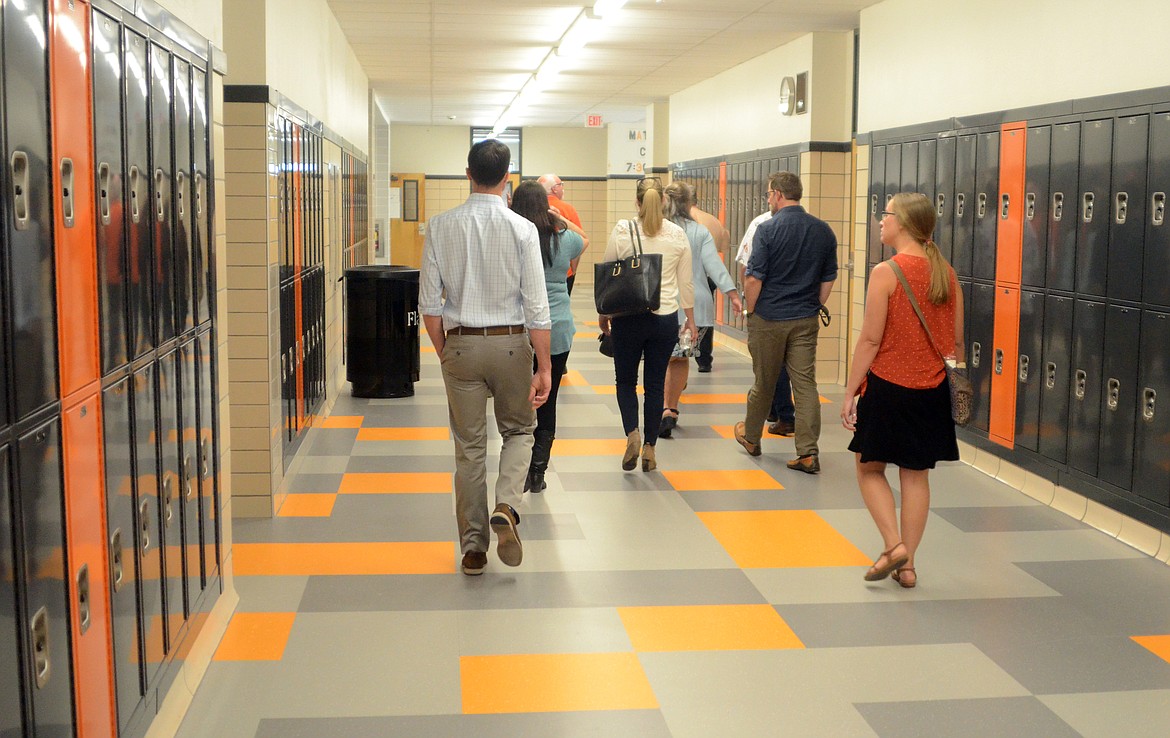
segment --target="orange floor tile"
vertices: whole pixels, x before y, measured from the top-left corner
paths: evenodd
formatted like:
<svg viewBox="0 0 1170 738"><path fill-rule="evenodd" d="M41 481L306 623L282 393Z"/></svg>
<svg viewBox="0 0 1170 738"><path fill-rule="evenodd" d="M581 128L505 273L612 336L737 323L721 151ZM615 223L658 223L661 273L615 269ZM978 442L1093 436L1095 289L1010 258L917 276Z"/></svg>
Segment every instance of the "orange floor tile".
<svg viewBox="0 0 1170 738"><path fill-rule="evenodd" d="M772 605L711 605L696 606L619 607L618 612L635 650L641 652L674 651L797 649L805 647Z"/></svg>
<svg viewBox="0 0 1170 738"><path fill-rule="evenodd" d="M301 493L287 495L278 513L278 517L330 517L336 500L336 494Z"/></svg>
<svg viewBox="0 0 1170 738"><path fill-rule="evenodd" d="M445 472L404 472L400 473L344 473L339 489L339 493L346 494L431 494L452 492L452 474Z"/></svg>
<svg viewBox="0 0 1170 738"><path fill-rule="evenodd" d="M436 353L436 349L431 345L424 346L420 346L420 353L428 353L432 354Z"/></svg>
<svg viewBox="0 0 1170 738"><path fill-rule="evenodd" d="M1170 635L1157 635L1155 636L1135 636L1131 638L1133 640L1164 660L1170 663Z"/></svg>
<svg viewBox="0 0 1170 738"><path fill-rule="evenodd" d="M764 470L750 470L679 471L662 471L665 477L677 491L713 490L782 490L783 486Z"/></svg>
<svg viewBox="0 0 1170 738"><path fill-rule="evenodd" d="M254 613L236 612L229 623L214 657L215 661L277 661L281 659L295 620L296 613Z"/></svg>
<svg viewBox="0 0 1170 738"><path fill-rule="evenodd" d="M746 405L746 394L744 393L684 394L680 397L680 404L684 405L695 404L737 404Z"/></svg>
<svg viewBox="0 0 1170 738"><path fill-rule="evenodd" d="M741 568L779 568L857 566L871 564L871 559L831 526L813 510L767 510L761 511L705 512L696 514Z"/></svg>
<svg viewBox="0 0 1170 738"><path fill-rule="evenodd" d="M575 370L568 370L562 377L561 386L589 386L589 383L579 371Z"/></svg>
<svg viewBox="0 0 1170 738"><path fill-rule="evenodd" d="M384 428L363 428L358 431L357 441L445 441L450 439L449 427L443 427L406 427Z"/></svg>
<svg viewBox="0 0 1170 738"><path fill-rule="evenodd" d="M462 702L464 714L560 712L595 710L621 710L658 709L658 703L635 653L591 653L587 654L561 654L466 656L460 658Z"/></svg>
<svg viewBox="0 0 1170 738"><path fill-rule="evenodd" d="M726 439L734 441L734 425L712 425L711 427L717 434ZM765 433L763 425L761 427L761 437L766 437L779 438Z"/></svg>
<svg viewBox="0 0 1170 738"><path fill-rule="evenodd" d="M451 541L438 542L326 543L276 543L254 544L236 543L233 548L234 572L237 576L383 575L400 574L442 574L455 572L455 547Z"/></svg>
<svg viewBox="0 0 1170 738"><path fill-rule="evenodd" d="M331 429L345 429L360 428L363 420L363 416L356 416L334 415L319 421L316 427Z"/></svg>
<svg viewBox="0 0 1170 738"><path fill-rule="evenodd" d="M583 456L620 455L624 453L626 445L625 439L557 439L552 445L552 456Z"/></svg>

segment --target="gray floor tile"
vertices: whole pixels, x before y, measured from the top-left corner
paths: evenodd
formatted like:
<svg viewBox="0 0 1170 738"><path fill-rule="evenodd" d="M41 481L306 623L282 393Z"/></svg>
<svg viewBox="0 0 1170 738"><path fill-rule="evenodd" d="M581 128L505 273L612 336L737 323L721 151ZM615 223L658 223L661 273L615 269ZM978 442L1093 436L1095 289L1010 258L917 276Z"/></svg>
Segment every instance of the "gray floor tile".
<svg viewBox="0 0 1170 738"><path fill-rule="evenodd" d="M334 493L338 491L342 479L343 473L310 473L309 470L315 468L311 461L305 464L306 470L294 476L288 484L289 493Z"/></svg>
<svg viewBox="0 0 1170 738"><path fill-rule="evenodd" d="M992 506L965 508L949 507L940 507L933 510L936 514L964 532L1046 531L1051 530L1084 530L1086 525L1050 507L1037 504L1033 506Z"/></svg>
<svg viewBox="0 0 1170 738"><path fill-rule="evenodd" d="M641 738L670 738L670 733L659 711L608 711L557 713L489 715L443 715L396 717L375 717L332 719L270 719L261 721L255 738L316 738L327 735L345 736L349 738L385 738L389 736L409 736L413 738L449 738L453 736L484 738L593 738L600 736L627 736Z"/></svg>
<svg viewBox="0 0 1170 738"><path fill-rule="evenodd" d="M1020 568L1060 593L1072 606L1102 621L1097 632L1128 636L1135 635L1170 634L1170 568L1148 557L1120 560L1078 561L1023 563Z"/></svg>
<svg viewBox="0 0 1170 738"><path fill-rule="evenodd" d="M442 442L447 452L441 455L403 455L395 454L373 455L355 455L348 458L348 465L344 471L351 473L440 472L454 473L455 465L454 458L450 450L450 442ZM369 442L358 442L359 447ZM376 442L389 444L395 442Z"/></svg>
<svg viewBox="0 0 1170 738"><path fill-rule="evenodd" d="M561 481L565 489L571 491L618 491L641 492L673 492L673 487L660 472L648 473L641 472L640 468L630 472L620 470L620 457L613 457L614 472L579 472L563 475Z"/></svg>
<svg viewBox="0 0 1170 738"><path fill-rule="evenodd" d="M302 452L312 456L347 456L351 454L358 433L358 429L326 429L316 428L309 431L302 445Z"/></svg>
<svg viewBox="0 0 1170 738"><path fill-rule="evenodd" d="M1128 738L1163 738L1170 734L1170 690L1066 694L1041 696L1037 698L1086 738L1113 738L1122 734Z"/></svg>
<svg viewBox="0 0 1170 738"><path fill-rule="evenodd" d="M309 577L297 576L236 576L233 581L240 600L237 608L237 612L297 612Z"/></svg>
<svg viewBox="0 0 1170 738"><path fill-rule="evenodd" d="M1047 738L1075 738L1080 734L1034 697L1017 697L963 700L925 700L919 701L858 704L856 708L881 738L908 738L916 736L946 736L950 738L983 738L987 736L1029 738L1040 736Z"/></svg>

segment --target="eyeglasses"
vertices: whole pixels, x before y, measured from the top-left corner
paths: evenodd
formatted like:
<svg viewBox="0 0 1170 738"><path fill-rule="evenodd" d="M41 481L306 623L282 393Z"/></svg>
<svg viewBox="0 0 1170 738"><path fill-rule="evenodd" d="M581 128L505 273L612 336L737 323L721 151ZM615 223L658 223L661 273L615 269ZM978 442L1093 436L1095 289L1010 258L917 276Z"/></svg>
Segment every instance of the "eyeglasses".
<svg viewBox="0 0 1170 738"><path fill-rule="evenodd" d="M765 199L767 199L771 197L773 193L779 194L779 191L773 189L769 189L764 195Z"/></svg>
<svg viewBox="0 0 1170 738"><path fill-rule="evenodd" d="M638 184L648 183L656 185L661 186L661 180L657 177L652 176L650 177L644 177L638 180Z"/></svg>
<svg viewBox="0 0 1170 738"><path fill-rule="evenodd" d="M897 217L896 213L892 211L882 211L880 214L881 217L892 216Z"/></svg>

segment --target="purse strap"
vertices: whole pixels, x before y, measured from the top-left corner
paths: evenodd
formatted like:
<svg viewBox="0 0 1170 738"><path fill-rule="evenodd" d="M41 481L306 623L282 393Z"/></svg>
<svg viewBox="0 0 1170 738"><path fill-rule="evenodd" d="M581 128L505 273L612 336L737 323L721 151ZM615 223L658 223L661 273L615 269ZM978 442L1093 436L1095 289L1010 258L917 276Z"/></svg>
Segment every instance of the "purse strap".
<svg viewBox="0 0 1170 738"><path fill-rule="evenodd" d="M643 255L642 245L641 241L640 234L636 220L631 219L628 222L631 228L631 242L633 250L633 256L639 258Z"/></svg>
<svg viewBox="0 0 1170 738"><path fill-rule="evenodd" d="M890 267L901 284L908 297L910 304L921 323L927 335L929 341L932 347L941 360L946 364L946 360L934 340L923 313L909 284L900 266L891 258L886 262Z"/></svg>

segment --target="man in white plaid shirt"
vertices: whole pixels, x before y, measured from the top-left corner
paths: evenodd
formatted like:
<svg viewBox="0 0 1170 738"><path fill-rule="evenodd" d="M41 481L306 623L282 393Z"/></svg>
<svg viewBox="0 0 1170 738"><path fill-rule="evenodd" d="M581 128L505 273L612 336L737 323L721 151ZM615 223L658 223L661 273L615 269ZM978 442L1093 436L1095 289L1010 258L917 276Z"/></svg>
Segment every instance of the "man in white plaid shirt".
<svg viewBox="0 0 1170 738"><path fill-rule="evenodd" d="M431 219L428 227L421 268L419 306L429 336L441 361L457 461L454 482L463 574L479 575L485 569L490 527L498 534L497 554L505 565L519 566L523 553L517 528L521 516L515 511L521 500L533 444L535 409L547 400L551 387L550 342L551 322L537 231L532 222L506 209L502 196L506 183L511 153L506 145L492 138L474 145L468 155L467 173L473 192L464 204ZM487 420L486 405L490 395L502 444L495 494L496 504L489 518L486 473Z"/></svg>

